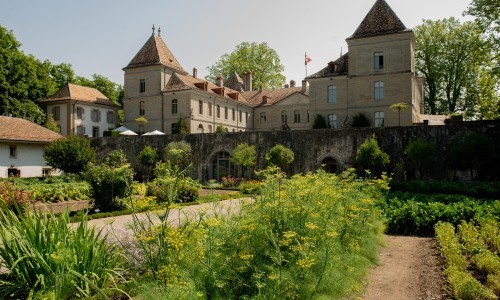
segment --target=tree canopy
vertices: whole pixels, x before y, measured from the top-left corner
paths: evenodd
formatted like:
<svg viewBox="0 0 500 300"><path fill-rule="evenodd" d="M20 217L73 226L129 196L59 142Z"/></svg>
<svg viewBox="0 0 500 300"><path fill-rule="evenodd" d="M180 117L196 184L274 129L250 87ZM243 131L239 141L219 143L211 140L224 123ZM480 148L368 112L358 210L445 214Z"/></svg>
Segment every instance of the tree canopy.
<svg viewBox="0 0 500 300"><path fill-rule="evenodd" d="M455 18L434 21L430 20L424 20L423 24L416 27L415 32L417 44L416 59L417 70L425 76L425 110L431 114L445 114L460 113L464 115L466 119L482 119L492 117L483 114L482 106L496 107L498 103L498 93L495 89L495 81L492 81L492 54L487 43L483 38L481 28L474 22L461 23Z"/></svg>
<svg viewBox="0 0 500 300"><path fill-rule="evenodd" d="M41 61L31 55L26 54L20 50L21 44L18 42L13 33L0 25L0 115L10 115L30 120L39 124L44 124L46 120L46 116L42 108L41 100L45 99L51 96L65 84L69 82L81 85L97 88L110 99L119 105L123 96L123 87L110 81L105 77L95 74L91 80L81 77L76 76L70 64L63 63L56 65L47 60Z"/></svg>
<svg viewBox="0 0 500 300"><path fill-rule="evenodd" d="M267 43L243 42L236 46L235 50L229 54L222 55L218 62L207 68L209 73L206 77L206 79L214 82L219 74L225 78L229 77L235 71L242 79L247 71L251 71L253 83L251 88L258 89L261 87L264 89L282 87L286 81L286 77L282 74L284 67L281 63L280 58L276 51L269 47Z"/></svg>
<svg viewBox="0 0 500 300"><path fill-rule="evenodd" d="M83 171L88 164L96 161L96 151L90 146L90 142L87 138L78 136L71 136L54 141L44 148L44 158L50 166L61 170L67 173L79 173Z"/></svg>

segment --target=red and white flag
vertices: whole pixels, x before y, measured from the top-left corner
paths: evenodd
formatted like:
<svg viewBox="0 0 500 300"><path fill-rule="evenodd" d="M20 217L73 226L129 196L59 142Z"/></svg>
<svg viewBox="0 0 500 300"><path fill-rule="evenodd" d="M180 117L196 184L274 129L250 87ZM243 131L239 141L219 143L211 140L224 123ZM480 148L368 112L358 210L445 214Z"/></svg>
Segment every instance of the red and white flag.
<svg viewBox="0 0 500 300"><path fill-rule="evenodd" d="M311 59L305 52L305 65L307 65L311 60Z"/></svg>

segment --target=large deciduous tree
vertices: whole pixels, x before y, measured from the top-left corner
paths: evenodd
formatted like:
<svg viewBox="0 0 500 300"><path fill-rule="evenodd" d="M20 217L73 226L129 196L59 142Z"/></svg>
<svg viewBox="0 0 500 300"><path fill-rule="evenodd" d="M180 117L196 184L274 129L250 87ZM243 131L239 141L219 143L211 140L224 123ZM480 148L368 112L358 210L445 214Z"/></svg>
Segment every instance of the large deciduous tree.
<svg viewBox="0 0 500 300"><path fill-rule="evenodd" d="M425 107L427 112L431 114L441 114L462 113L467 119L478 118L483 118L480 107L486 98L490 93L496 94L495 88L484 78L490 75L492 58L487 44L483 38L481 28L474 22L460 23L455 17L436 21L426 20L420 25L416 27L415 32L417 44L416 61L418 71L425 76Z"/></svg>
<svg viewBox="0 0 500 300"><path fill-rule="evenodd" d="M261 87L265 89L282 87L286 79L282 73L285 67L281 64L279 56L276 51L269 47L267 43L243 42L236 46L235 50L231 53L222 55L219 61L207 68L209 73L206 77L206 79L214 82L219 74L225 78L229 77L235 71L242 79L247 71L252 71L253 81L252 88L257 89Z"/></svg>
<svg viewBox="0 0 500 300"><path fill-rule="evenodd" d="M73 83L80 85L94 88L98 90L104 94L108 99L112 100L115 104L122 105L123 91L123 86L115 83L111 81L106 77L98 74L93 74L92 79L88 79L84 77L77 76L74 80Z"/></svg>

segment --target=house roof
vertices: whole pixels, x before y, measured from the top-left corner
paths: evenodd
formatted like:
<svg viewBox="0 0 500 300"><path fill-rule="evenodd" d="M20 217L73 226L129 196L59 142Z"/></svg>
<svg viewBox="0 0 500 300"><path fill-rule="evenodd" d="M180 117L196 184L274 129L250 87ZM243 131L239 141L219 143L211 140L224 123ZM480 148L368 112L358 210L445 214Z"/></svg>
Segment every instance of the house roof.
<svg viewBox="0 0 500 300"><path fill-rule="evenodd" d="M68 83L64 86L52 96L50 98L43 100L44 102L63 101L72 100L79 101L88 102L106 105L111 106L118 106L98 90L94 88L87 87L74 84Z"/></svg>
<svg viewBox="0 0 500 300"><path fill-rule="evenodd" d="M310 94L307 88L305 93L302 93L302 87L291 87L285 88L266 90L247 91L242 93L247 100L251 105L260 107L265 106L270 106L275 104L296 93L301 93L307 96Z"/></svg>
<svg viewBox="0 0 500 300"><path fill-rule="evenodd" d="M347 39L361 38L379 35L402 32L408 30L395 13L390 7L385 0L377 0L373 6L352 36Z"/></svg>
<svg viewBox="0 0 500 300"><path fill-rule="evenodd" d="M307 77L306 79L319 78L326 77L343 76L348 74L348 72L349 54L347 53L337 59L337 60L329 62L327 66L321 70Z"/></svg>
<svg viewBox="0 0 500 300"><path fill-rule="evenodd" d="M48 143L60 138L62 138L62 135L30 121L19 118L12 117L0 116L0 140L13 141L40 142L46 142Z"/></svg>
<svg viewBox="0 0 500 300"><path fill-rule="evenodd" d="M162 65L167 67L173 70L178 73L187 74L163 40L160 35L155 35L153 34L146 42L136 55L124 69L148 66L155 65Z"/></svg>
<svg viewBox="0 0 500 300"><path fill-rule="evenodd" d="M234 71L224 82L224 86L232 89L238 91L244 91L244 83L240 76Z"/></svg>

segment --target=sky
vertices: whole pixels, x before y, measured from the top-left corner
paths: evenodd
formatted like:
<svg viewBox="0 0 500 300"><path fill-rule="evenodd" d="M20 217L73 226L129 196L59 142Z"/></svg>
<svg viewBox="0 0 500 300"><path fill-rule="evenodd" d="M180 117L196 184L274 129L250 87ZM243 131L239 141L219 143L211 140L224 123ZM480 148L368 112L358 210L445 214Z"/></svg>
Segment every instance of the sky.
<svg viewBox="0 0 500 300"><path fill-rule="evenodd" d="M376 0L311 0L307 1L285 0L188 0L181 1L163 0L87 0L83 1L61 0L0 0L0 25L12 31L22 45L21 50L41 60L47 59L55 64L70 63L76 75L90 78L94 73L102 75L119 84L123 84L123 68L128 64L150 36L154 25L161 28L161 36L186 71L190 73L195 66L199 77L207 76L207 67L216 63L223 54L232 52L240 42L265 42L277 52L285 69L284 74L288 81L295 80L299 84L305 76L304 52L312 59L308 66L308 75L316 72L347 51L346 38L352 35ZM466 21L462 14L472 0L386 0L407 28L413 28L426 19L434 20L453 17Z"/></svg>

